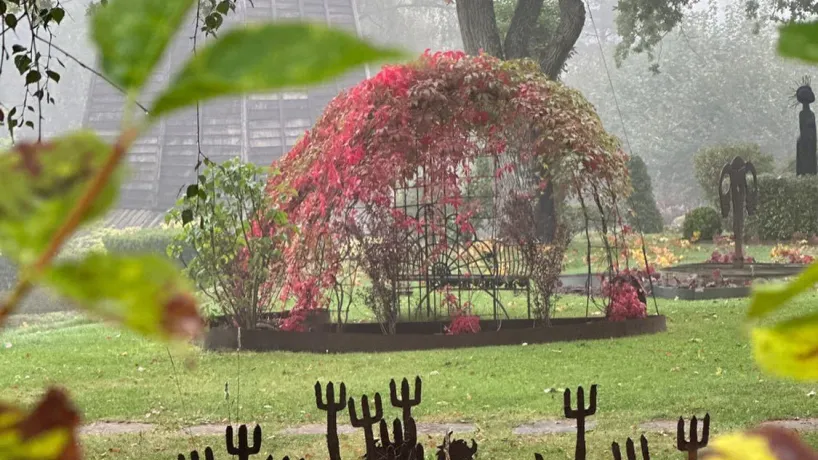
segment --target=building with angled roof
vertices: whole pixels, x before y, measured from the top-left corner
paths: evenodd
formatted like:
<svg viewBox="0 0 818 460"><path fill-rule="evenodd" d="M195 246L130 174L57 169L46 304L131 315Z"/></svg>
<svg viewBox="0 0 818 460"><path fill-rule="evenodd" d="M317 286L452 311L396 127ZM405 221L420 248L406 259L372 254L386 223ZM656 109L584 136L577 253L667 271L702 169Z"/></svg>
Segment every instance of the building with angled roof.
<svg viewBox="0 0 818 460"><path fill-rule="evenodd" d="M184 188L196 181L195 167L198 160L197 136L201 141L202 152L213 161L220 162L236 156L260 165L268 165L286 153L303 133L309 129L331 99L341 91L356 84L368 76L369 68L361 67L332 82L305 90L271 94L262 94L218 100L201 105L198 126L195 107L171 114L135 143L128 157L130 180L124 185L116 211L110 214L104 224L114 227L147 227L159 225ZM235 11L228 15L222 28L259 21L280 20L298 20L315 21L350 30L361 35L355 0L252 0L238 0ZM107 140L113 140L120 128L125 98L118 90L99 77L93 77L91 83L83 123L84 127L94 130ZM176 71L193 53L193 32L196 24L192 18L173 43L139 101L146 106ZM209 40L198 31L197 47Z"/></svg>

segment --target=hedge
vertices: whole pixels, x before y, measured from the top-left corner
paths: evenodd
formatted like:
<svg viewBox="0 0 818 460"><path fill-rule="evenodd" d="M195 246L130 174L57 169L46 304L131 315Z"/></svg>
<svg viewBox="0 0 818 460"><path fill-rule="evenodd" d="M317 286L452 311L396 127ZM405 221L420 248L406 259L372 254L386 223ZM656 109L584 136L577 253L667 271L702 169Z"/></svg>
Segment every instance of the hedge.
<svg viewBox="0 0 818 460"><path fill-rule="evenodd" d="M799 234L806 236L818 235L818 176L797 177L793 175L776 176L772 175L762 175L758 177L759 201L756 214L747 219L747 233L764 241L779 240L788 240Z"/></svg>
<svg viewBox="0 0 818 460"><path fill-rule="evenodd" d="M104 246L107 251L113 253L154 253L167 256L167 249L174 237L178 234L179 230L174 229L162 228L140 229L135 228L106 232L101 238ZM183 261L190 261L195 254L193 250L189 249L184 252L183 257Z"/></svg>
<svg viewBox="0 0 818 460"><path fill-rule="evenodd" d="M122 230L103 228L97 228L77 236L71 240L60 254L58 259L70 258L90 251L103 250L114 253L145 252L167 256L167 247L178 232L178 230L166 228L157 228L147 229L131 228ZM0 255L0 292L12 289L16 283L18 268L9 260ZM190 261L196 253L192 249L185 251L183 257L184 261Z"/></svg>
<svg viewBox="0 0 818 460"><path fill-rule="evenodd" d="M718 197L719 181L723 167L737 156L741 157L746 161L751 161L759 174L774 173L775 169L775 161L772 155L762 152L758 144L746 143L724 144L701 149L694 155L694 170L695 176L701 188L702 195L709 204L718 205Z"/></svg>

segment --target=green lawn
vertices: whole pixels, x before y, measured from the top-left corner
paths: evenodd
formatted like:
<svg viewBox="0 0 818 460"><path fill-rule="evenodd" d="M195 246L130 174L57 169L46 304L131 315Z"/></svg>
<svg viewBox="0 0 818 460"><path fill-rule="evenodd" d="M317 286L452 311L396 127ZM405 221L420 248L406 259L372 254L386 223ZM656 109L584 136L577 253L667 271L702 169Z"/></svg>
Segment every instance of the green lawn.
<svg viewBox="0 0 818 460"><path fill-rule="evenodd" d="M388 393L389 378L419 375L424 378L424 401L417 413L420 421L471 421L480 429L473 435L480 445L480 458L496 460L530 458L536 450L551 458L572 458L574 437L565 435L529 438L512 435L511 428L524 422L560 417L562 400L559 392L546 390L599 383L598 428L589 435L589 459L610 459L610 442L641 434L635 426L642 422L711 412L714 433L751 426L764 420L816 416L816 399L807 395L818 385L789 383L761 374L753 362L742 320L747 301L659 302L660 311L668 316L668 333L627 339L540 345L381 354L315 355L284 353L205 353L192 346L170 348L63 312L15 317L14 326L0 335L0 399L33 402L47 385L58 383L69 389L87 420L126 420L161 424L160 431L144 435L84 436L88 458L125 459L175 459L177 453L212 443L223 450L221 437L192 438L175 434L180 427L206 423L223 423L229 419L224 387L229 381L232 404L240 407L240 421L261 423L265 430L264 448L279 457L296 454L325 459L322 436L282 436L275 433L282 428L321 421L324 414L315 409L312 386L317 381L346 381L352 396L379 391ZM668 458L675 437L648 433L656 458ZM567 297L560 300L563 315L584 313L585 298ZM355 437L341 441L347 458L362 454L361 442ZM797 312L814 308L818 295L810 295L798 300L791 310ZM818 447L818 436L807 435L807 439ZM441 437L424 442L430 447ZM389 408L390 418L399 413Z"/></svg>

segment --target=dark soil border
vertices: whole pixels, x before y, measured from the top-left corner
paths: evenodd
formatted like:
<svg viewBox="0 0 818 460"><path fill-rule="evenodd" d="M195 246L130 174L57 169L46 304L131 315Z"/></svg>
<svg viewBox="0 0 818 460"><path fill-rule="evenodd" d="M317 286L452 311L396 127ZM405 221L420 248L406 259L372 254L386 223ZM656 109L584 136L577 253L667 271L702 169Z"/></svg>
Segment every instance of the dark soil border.
<svg viewBox="0 0 818 460"><path fill-rule="evenodd" d="M751 290L749 286L727 287L697 288L698 289L683 288L654 285L653 289L653 293L657 298L686 300L688 301L745 298L750 296Z"/></svg>
<svg viewBox="0 0 818 460"><path fill-rule="evenodd" d="M287 332L261 329L241 330L241 349L251 351L281 351L323 353L386 352L511 345L534 344L569 341L607 339L658 333L666 330L666 316L654 315L646 318L616 322L609 321L604 318L565 318L553 319L551 327L534 327L532 320L481 321L482 332L476 334L444 335L444 328L449 322L424 322L398 323L396 335L383 335L379 324L372 323L346 324L342 332L335 332L336 325L326 324L309 332ZM205 350L235 350L239 348L237 329L223 326L210 328L203 343Z"/></svg>

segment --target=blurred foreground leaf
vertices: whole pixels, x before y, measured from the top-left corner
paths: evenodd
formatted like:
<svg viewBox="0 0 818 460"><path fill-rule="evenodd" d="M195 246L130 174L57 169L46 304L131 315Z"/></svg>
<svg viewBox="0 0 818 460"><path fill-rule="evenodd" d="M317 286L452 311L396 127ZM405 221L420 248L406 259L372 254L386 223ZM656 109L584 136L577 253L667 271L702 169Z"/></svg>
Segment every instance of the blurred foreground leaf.
<svg viewBox="0 0 818 460"><path fill-rule="evenodd" d="M810 22L808 23L791 23L781 26L779 30L778 52L781 56L800 59L809 62L814 63L818 62L818 22Z"/></svg>
<svg viewBox="0 0 818 460"><path fill-rule="evenodd" d="M127 255L93 254L82 260L58 263L45 275L45 283L55 288L64 295L79 302L82 307L104 318L117 321L144 335L165 339L174 337L189 338L197 335L203 329L203 322L198 313L195 300L186 281L182 276L178 267L169 260L157 255Z"/></svg>
<svg viewBox="0 0 818 460"><path fill-rule="evenodd" d="M787 321L768 328L757 327L753 329L752 334L753 347L756 361L763 370L777 376L809 381L818 380L818 315L808 316Z"/></svg>
<svg viewBox="0 0 818 460"><path fill-rule="evenodd" d="M750 307L748 311L748 317L753 318L761 317L783 307L789 301L798 295L813 288L818 281L818 263L814 263L804 270L795 278L787 283L771 283L754 286Z"/></svg>
<svg viewBox="0 0 818 460"><path fill-rule="evenodd" d="M376 48L347 32L314 24L300 23L277 23L273 24L249 25L244 28L231 30L193 56L155 103L150 112L152 118L197 102L224 96L253 92L264 92L289 87L313 84L338 75L351 68L372 61L400 57L401 53L394 50Z"/></svg>
<svg viewBox="0 0 818 460"><path fill-rule="evenodd" d="M77 132L43 143L20 143L11 150L0 154L0 174L2 178L3 190L0 196L0 252L24 266L30 264L41 254L100 169L110 153L111 148L92 132ZM117 195L121 174L115 174L90 208L85 221L101 215L112 205Z"/></svg>
<svg viewBox="0 0 818 460"><path fill-rule="evenodd" d="M738 433L721 436L715 439L701 457L708 460L789 460L793 459L804 460L818 460L818 455L799 439L797 435L792 431L776 427L764 427L744 433Z"/></svg>
<svg viewBox="0 0 818 460"><path fill-rule="evenodd" d="M0 403L0 460L77 460L81 458L76 432L80 422L79 415L70 403L66 394L57 389L51 389L29 414L21 409Z"/></svg>
<svg viewBox="0 0 818 460"><path fill-rule="evenodd" d="M115 83L130 91L140 90L161 58L170 41L179 29L182 22L194 3L194 0L111 0L103 8L99 8L92 19L92 38L99 51L103 73Z"/></svg>

